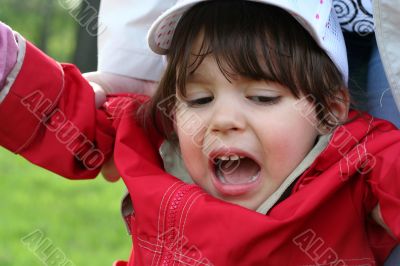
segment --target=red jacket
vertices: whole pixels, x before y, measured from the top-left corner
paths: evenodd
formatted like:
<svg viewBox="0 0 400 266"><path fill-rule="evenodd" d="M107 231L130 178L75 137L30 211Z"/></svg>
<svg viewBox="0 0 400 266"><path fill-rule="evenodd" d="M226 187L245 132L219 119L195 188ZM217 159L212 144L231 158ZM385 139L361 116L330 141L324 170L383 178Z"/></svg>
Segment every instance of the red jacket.
<svg viewBox="0 0 400 266"><path fill-rule="evenodd" d="M135 119L133 112L146 98L139 96L111 96L102 110L95 110L93 90L73 65L60 65L28 44L23 66L7 97L0 105L0 144L10 150L20 154L32 162L68 178L77 179L94 178L99 172L101 163L114 153L115 162L130 193L135 213L129 220L134 249L128 265L323 265L368 265L381 264L400 237L400 132L390 123L364 115L357 117L355 112L350 113L354 120L336 130L328 146L298 179L289 197L274 206L267 216L214 198L195 185L188 185L164 172L157 149L163 140L154 132L145 132ZM378 202L385 222L394 234L393 239L369 218L369 214Z"/></svg>

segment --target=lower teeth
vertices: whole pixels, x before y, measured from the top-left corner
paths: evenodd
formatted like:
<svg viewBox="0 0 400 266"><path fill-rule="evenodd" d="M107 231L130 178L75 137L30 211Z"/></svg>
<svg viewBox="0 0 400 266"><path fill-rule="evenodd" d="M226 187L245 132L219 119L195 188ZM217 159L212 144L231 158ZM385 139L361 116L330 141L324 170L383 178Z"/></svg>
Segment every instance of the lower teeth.
<svg viewBox="0 0 400 266"><path fill-rule="evenodd" d="M231 184L236 185L241 184L245 184L254 182L257 178L260 172L258 172L247 181L244 183L231 183L227 182L227 181L224 176L220 170L217 171L217 176L221 181L222 183L227 184Z"/></svg>

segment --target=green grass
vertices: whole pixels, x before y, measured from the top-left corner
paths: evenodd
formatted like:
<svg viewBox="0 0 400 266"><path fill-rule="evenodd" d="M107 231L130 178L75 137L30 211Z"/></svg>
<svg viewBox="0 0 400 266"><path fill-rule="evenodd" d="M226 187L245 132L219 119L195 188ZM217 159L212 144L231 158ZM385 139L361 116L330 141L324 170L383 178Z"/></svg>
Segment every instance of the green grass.
<svg viewBox="0 0 400 266"><path fill-rule="evenodd" d="M124 186L121 181L115 184L106 182L100 177L94 180L80 181L67 180L31 164L20 157L0 148L0 266L17 265L57 265L44 262L58 248L57 255L62 254L75 265L111 265L115 259L127 259L130 251L131 241L119 212L121 198L125 190ZM47 244L40 244L45 239Z"/></svg>

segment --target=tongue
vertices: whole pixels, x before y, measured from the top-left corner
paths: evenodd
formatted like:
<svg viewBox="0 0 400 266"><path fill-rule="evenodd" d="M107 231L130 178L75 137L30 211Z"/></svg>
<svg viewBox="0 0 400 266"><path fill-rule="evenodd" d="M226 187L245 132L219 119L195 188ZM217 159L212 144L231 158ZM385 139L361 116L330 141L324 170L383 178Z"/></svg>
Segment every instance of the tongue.
<svg viewBox="0 0 400 266"><path fill-rule="evenodd" d="M219 174L224 177L226 183L233 184L242 184L250 182L255 175L259 172L260 168L258 164L251 159L246 158L235 161L223 161L217 166Z"/></svg>

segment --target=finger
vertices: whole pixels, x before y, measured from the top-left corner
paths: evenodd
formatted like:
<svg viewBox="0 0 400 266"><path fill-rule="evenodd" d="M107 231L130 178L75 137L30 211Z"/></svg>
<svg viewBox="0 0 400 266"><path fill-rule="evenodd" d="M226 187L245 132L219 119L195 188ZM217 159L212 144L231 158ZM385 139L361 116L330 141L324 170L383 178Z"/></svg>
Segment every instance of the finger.
<svg viewBox="0 0 400 266"><path fill-rule="evenodd" d="M120 176L120 175L117 169L113 158L112 158L104 164L102 168L101 173L103 175L104 179L110 182L115 182L119 180Z"/></svg>
<svg viewBox="0 0 400 266"><path fill-rule="evenodd" d="M89 82L89 83L92 87L95 94L95 102L96 108L98 108L102 106L105 103L106 99L106 93L102 87L96 83L92 82Z"/></svg>

